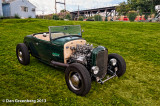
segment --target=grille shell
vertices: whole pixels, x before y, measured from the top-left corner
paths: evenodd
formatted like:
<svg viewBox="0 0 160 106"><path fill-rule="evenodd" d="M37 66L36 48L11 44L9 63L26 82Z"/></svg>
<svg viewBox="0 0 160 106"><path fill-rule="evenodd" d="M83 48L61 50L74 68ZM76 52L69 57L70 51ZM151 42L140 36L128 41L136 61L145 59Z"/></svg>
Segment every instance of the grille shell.
<svg viewBox="0 0 160 106"><path fill-rule="evenodd" d="M107 72L108 56L108 51L107 50L103 50L103 51L98 52L96 59L96 64L99 68L99 73L95 76L100 78L103 79L104 78Z"/></svg>

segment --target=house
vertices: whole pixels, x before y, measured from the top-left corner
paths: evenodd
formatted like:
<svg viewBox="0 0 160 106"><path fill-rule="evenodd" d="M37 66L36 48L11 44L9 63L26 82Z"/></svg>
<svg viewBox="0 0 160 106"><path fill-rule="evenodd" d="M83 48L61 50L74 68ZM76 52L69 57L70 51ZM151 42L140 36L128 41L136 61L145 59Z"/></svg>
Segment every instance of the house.
<svg viewBox="0 0 160 106"><path fill-rule="evenodd" d="M0 17L3 16L2 5L2 1L0 0Z"/></svg>
<svg viewBox="0 0 160 106"><path fill-rule="evenodd" d="M27 0L3 0L2 6L3 14L4 17L15 17L13 16L17 15L22 18L30 18L28 17L35 18L36 16L35 11L36 7L31 3Z"/></svg>

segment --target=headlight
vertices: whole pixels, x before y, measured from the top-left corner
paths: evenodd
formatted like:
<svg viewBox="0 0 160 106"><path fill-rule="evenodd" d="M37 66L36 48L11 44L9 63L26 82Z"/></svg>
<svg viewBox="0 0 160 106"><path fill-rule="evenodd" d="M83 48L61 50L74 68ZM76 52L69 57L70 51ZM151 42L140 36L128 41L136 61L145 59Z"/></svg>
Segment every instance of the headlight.
<svg viewBox="0 0 160 106"><path fill-rule="evenodd" d="M93 66L92 69L93 74L96 74L94 75L98 74L99 70L99 67L97 66Z"/></svg>

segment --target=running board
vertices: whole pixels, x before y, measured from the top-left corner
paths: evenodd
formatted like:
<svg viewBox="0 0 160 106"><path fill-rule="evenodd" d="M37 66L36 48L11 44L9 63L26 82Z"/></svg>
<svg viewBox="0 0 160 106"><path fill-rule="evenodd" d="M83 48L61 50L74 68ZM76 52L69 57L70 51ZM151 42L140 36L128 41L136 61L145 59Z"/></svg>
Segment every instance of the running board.
<svg viewBox="0 0 160 106"><path fill-rule="evenodd" d="M53 67L58 66L67 68L69 65L70 64L66 64L59 62L51 61L51 66L55 66Z"/></svg>
<svg viewBox="0 0 160 106"><path fill-rule="evenodd" d="M107 81L115 77L117 77L117 75L115 73L114 75L104 80L98 79L97 80L98 83L103 84Z"/></svg>

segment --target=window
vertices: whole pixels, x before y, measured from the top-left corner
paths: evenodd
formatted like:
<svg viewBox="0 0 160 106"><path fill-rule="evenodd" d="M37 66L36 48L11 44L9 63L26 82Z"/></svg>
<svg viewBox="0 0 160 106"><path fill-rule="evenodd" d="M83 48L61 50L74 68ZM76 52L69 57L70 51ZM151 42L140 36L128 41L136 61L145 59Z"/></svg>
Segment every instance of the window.
<svg viewBox="0 0 160 106"><path fill-rule="evenodd" d="M28 12L28 7L22 6L21 5L21 10L25 12Z"/></svg>
<svg viewBox="0 0 160 106"><path fill-rule="evenodd" d="M35 8L32 8L32 11L35 12Z"/></svg>

